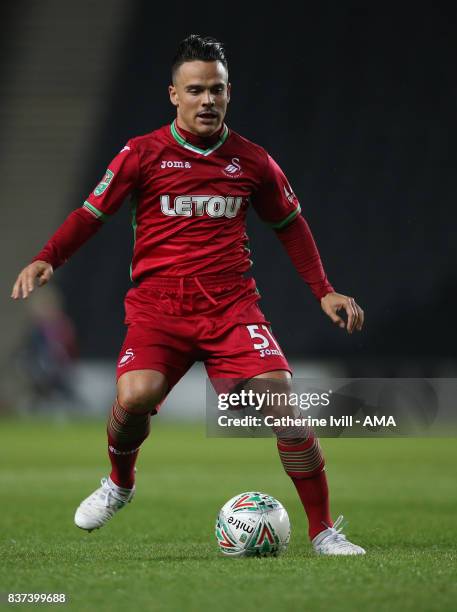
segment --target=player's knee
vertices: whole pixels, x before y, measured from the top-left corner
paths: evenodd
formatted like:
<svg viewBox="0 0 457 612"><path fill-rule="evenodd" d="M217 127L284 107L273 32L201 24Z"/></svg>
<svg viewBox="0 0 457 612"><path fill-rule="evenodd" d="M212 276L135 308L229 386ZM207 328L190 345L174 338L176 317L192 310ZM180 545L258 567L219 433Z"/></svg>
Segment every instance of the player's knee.
<svg viewBox="0 0 457 612"><path fill-rule="evenodd" d="M270 416L276 419L286 417L296 417L299 413L296 409L290 402L290 396L292 389L292 383L290 373L286 371L276 371L260 375L251 379L246 383L245 388L254 392L256 398L262 398L263 402L260 411L265 416Z"/></svg>
<svg viewBox="0 0 457 612"><path fill-rule="evenodd" d="M167 391L167 384L165 378L147 376L143 377L137 376L136 377L120 379L118 383L118 400L122 407L128 412L139 413L151 411L164 399Z"/></svg>
<svg viewBox="0 0 457 612"><path fill-rule="evenodd" d="M118 391L118 400L120 404L127 412L138 413L151 411L161 401L162 397L160 393L158 393L156 389L136 383L136 384L121 387Z"/></svg>

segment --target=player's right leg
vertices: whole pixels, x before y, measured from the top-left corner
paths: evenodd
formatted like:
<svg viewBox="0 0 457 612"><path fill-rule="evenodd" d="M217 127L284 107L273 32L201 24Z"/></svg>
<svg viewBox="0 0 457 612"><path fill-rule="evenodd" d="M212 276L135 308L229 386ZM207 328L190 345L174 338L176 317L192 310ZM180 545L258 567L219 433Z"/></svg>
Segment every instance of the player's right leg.
<svg viewBox="0 0 457 612"><path fill-rule="evenodd" d="M160 291L142 290L138 287L130 290L125 301L128 327L117 365L117 397L108 420L108 451L112 468L110 476L102 480L102 486L80 504L75 516L75 522L78 527L89 531L102 526L133 497L135 491L134 482L135 463L140 445L148 435L151 414L155 414L166 395L194 363L190 337L195 328L191 321L183 329L183 317L169 315L174 312L175 303L167 293L162 300ZM174 281L176 294L179 298L179 282Z"/></svg>
<svg viewBox="0 0 457 612"><path fill-rule="evenodd" d="M82 501L75 514L75 525L89 531L101 527L119 510L131 501L135 491L134 478L135 464L141 444L149 434L151 413L165 399L169 386L166 376L158 371L145 369L126 371L117 381L117 396L110 413L107 426L108 448L112 469L108 478L103 478L100 487Z"/></svg>

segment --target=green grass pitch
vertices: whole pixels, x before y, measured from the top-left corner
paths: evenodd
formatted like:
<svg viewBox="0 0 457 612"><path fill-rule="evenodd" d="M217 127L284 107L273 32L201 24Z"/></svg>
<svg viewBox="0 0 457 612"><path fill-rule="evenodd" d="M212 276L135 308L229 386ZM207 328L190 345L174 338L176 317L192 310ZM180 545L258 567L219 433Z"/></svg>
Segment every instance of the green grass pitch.
<svg viewBox="0 0 457 612"><path fill-rule="evenodd" d="M334 516L342 512L349 521L346 534L369 551L363 558L325 558L313 556L305 535L305 520L291 483L283 473L272 439L206 439L203 425L170 425L153 418L153 431L139 458L136 499L104 528L89 535L73 526L73 513L80 500L97 487L98 479L107 473L103 422L2 421L0 478L1 504L0 533L0 592L58 592L66 593L70 601L63 609L86 610L124 610L132 608L157 611L307 610L442 611L457 609L457 590L455 513L457 500L455 439L350 440L323 440ZM276 497L287 507L292 523L292 540L287 554L277 559L226 559L218 553L214 536L214 521L220 506L230 497L245 490L262 490Z"/></svg>

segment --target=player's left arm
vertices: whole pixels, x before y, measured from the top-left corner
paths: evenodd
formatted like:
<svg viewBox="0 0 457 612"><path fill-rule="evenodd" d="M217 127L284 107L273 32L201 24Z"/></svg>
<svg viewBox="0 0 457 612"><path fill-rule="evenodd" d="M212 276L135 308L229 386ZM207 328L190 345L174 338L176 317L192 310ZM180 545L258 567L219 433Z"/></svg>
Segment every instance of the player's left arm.
<svg viewBox="0 0 457 612"><path fill-rule="evenodd" d="M335 324L351 333L356 330L361 332L364 321L364 312L354 298L336 292L330 283L325 272L317 246L308 224L300 213L288 224L274 231L284 247L301 278L307 283L314 295L320 302L322 310ZM346 323L340 315L339 312L346 312Z"/></svg>
<svg viewBox="0 0 457 612"><path fill-rule="evenodd" d="M346 327L348 333L351 333L356 330L361 332L364 322L364 312L360 306L357 303L354 298L334 292L330 292L320 300L322 309L333 322L343 329ZM345 311L347 318L346 324L338 312L342 310Z"/></svg>
<svg viewBox="0 0 457 612"><path fill-rule="evenodd" d="M329 282L323 266L317 246L308 224L301 214L300 205L287 179L281 169L268 154L263 174L264 180L260 188L253 198L253 204L260 217L271 226L286 250L297 271L310 288L313 294L320 302L322 310L335 324L351 333L355 330L361 331L364 321L364 312L352 297L337 293ZM339 312L345 312L347 319L345 323Z"/></svg>

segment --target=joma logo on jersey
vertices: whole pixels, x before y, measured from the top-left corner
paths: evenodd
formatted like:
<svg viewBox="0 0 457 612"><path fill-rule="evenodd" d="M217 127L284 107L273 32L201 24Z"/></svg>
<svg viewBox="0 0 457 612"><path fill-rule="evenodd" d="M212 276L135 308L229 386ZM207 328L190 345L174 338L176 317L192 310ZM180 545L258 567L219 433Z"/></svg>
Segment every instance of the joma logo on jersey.
<svg viewBox="0 0 457 612"><path fill-rule="evenodd" d="M160 168L164 169L165 168L191 168L191 163L187 161L186 162L180 161L170 161L162 160L161 163Z"/></svg>
<svg viewBox="0 0 457 612"><path fill-rule="evenodd" d="M202 216L206 214L211 217L216 218L222 217L235 218L242 204L242 197L238 197L228 196L228 197L204 195L192 195L176 196L172 203L169 195L162 195L160 198L162 212L166 215L171 216Z"/></svg>

